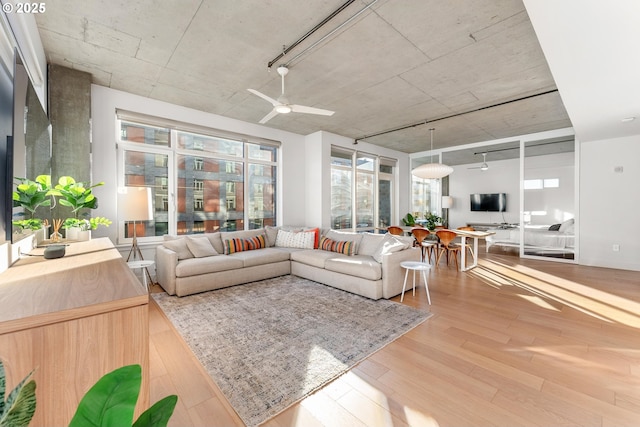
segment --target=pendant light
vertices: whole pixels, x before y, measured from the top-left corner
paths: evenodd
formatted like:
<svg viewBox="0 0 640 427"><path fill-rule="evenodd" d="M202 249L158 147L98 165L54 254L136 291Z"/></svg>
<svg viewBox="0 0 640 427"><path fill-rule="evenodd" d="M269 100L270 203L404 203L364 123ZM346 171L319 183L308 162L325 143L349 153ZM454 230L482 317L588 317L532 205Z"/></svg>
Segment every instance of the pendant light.
<svg viewBox="0 0 640 427"><path fill-rule="evenodd" d="M413 169L412 172L413 175L424 179L438 179L447 176L453 172L453 168L450 167L441 163L433 163L433 133L435 129L431 127L430 131L431 149L430 147L431 159L431 163L421 165Z"/></svg>

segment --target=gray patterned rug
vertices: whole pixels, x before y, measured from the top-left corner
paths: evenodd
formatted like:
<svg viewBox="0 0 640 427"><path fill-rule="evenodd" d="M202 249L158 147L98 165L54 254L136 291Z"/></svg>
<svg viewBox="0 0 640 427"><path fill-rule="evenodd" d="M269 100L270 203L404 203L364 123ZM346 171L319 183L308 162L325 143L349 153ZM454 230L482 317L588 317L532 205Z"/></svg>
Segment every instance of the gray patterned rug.
<svg viewBox="0 0 640 427"><path fill-rule="evenodd" d="M152 294L155 299L245 423L250 426L259 425L342 374L362 360L426 320L431 314L405 305L386 300L375 301L294 276L284 276L267 280L180 298L161 293Z"/></svg>

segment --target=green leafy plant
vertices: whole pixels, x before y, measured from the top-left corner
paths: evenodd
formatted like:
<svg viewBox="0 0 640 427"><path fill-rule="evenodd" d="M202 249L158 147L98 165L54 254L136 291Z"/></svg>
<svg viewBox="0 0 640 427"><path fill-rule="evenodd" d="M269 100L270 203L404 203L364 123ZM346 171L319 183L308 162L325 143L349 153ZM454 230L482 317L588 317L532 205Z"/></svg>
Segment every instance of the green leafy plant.
<svg viewBox="0 0 640 427"><path fill-rule="evenodd" d="M36 218L30 218L32 219L12 220L12 224L24 230L40 230L43 226L43 220Z"/></svg>
<svg viewBox="0 0 640 427"><path fill-rule="evenodd" d="M16 183L16 191L13 192L12 198L14 207L22 207L24 211L29 213L29 218L33 218L35 211L39 206L51 206L51 179L50 175L39 175L34 182L26 178L21 178L15 177Z"/></svg>
<svg viewBox="0 0 640 427"><path fill-rule="evenodd" d="M100 225L107 227L112 224L112 221L104 217L93 217L88 220L89 222L89 227L92 231L93 230L97 229Z"/></svg>
<svg viewBox="0 0 640 427"><path fill-rule="evenodd" d="M69 176L62 176L50 193L59 198L58 200L61 205L71 208L74 218L78 218L79 211L82 209L96 209L98 206L98 200L92 192L93 188L104 185L104 182L100 182L94 185L87 186L89 183L78 182L73 178Z"/></svg>
<svg viewBox="0 0 640 427"><path fill-rule="evenodd" d="M88 391L80 402L75 414L68 427L131 426L135 427L152 426L162 427L166 426L175 408L177 401L177 395L171 395L162 399L149 408L133 423L134 410L140 390L142 375L140 365L128 365L113 371L105 375Z"/></svg>
<svg viewBox="0 0 640 427"><path fill-rule="evenodd" d="M426 225L427 229L432 230L436 229L436 225L442 224L443 219L439 216L430 212L429 212L425 214Z"/></svg>
<svg viewBox="0 0 640 427"><path fill-rule="evenodd" d="M35 394L36 386L35 381L31 378L33 371L28 374L9 394L5 402L6 375L3 363L0 360L0 427L19 427L28 426L35 412L36 406L36 398Z"/></svg>
<svg viewBox="0 0 640 427"><path fill-rule="evenodd" d="M63 223L62 228L65 229L74 228L74 227L78 228L82 228L85 223L85 219L71 218L66 218Z"/></svg>
<svg viewBox="0 0 640 427"><path fill-rule="evenodd" d="M414 216L410 213L407 213L405 217L402 220L403 224L406 226L414 226L415 224L415 220Z"/></svg>

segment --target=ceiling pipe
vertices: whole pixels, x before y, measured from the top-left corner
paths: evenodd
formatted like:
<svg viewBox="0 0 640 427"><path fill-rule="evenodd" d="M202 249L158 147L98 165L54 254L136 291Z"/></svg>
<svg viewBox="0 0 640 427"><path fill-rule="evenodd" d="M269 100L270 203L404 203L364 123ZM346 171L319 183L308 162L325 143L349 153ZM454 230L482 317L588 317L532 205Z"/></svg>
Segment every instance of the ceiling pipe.
<svg viewBox="0 0 640 427"><path fill-rule="evenodd" d="M362 138L357 138L354 143L366 140L366 139L391 133L427 124L468 114L492 108L510 104L516 102L533 98L540 96L546 95L551 93L558 92L558 88L540 93L527 96L483 107L463 112L453 114L435 119L411 124L373 134L363 136Z"/></svg>
<svg viewBox="0 0 640 427"><path fill-rule="evenodd" d="M299 44L305 40L323 26L345 9L356 0L348 0L337 9L335 10L328 16L304 35L291 45L283 50L284 51L277 56L268 63L269 70L277 61L283 57L293 49Z"/></svg>
<svg viewBox="0 0 640 427"><path fill-rule="evenodd" d="M283 65L289 67L291 63L309 51L313 49L328 38L344 27L379 1L380 0L374 0L359 11L337 27L331 31L314 43L292 58Z"/></svg>

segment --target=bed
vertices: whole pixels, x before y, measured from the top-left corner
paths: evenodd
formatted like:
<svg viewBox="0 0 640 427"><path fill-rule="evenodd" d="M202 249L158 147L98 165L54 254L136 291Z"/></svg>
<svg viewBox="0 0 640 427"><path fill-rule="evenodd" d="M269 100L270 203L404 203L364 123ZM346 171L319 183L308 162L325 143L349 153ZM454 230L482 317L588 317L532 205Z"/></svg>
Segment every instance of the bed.
<svg viewBox="0 0 640 427"><path fill-rule="evenodd" d="M572 219L559 224L555 224L550 226L526 226L524 232L524 244L525 250L544 251L553 251L561 253L573 253L575 250L574 220ZM490 230L496 233L486 238L486 247L487 253L492 246L515 247L520 247L521 228L517 228Z"/></svg>

